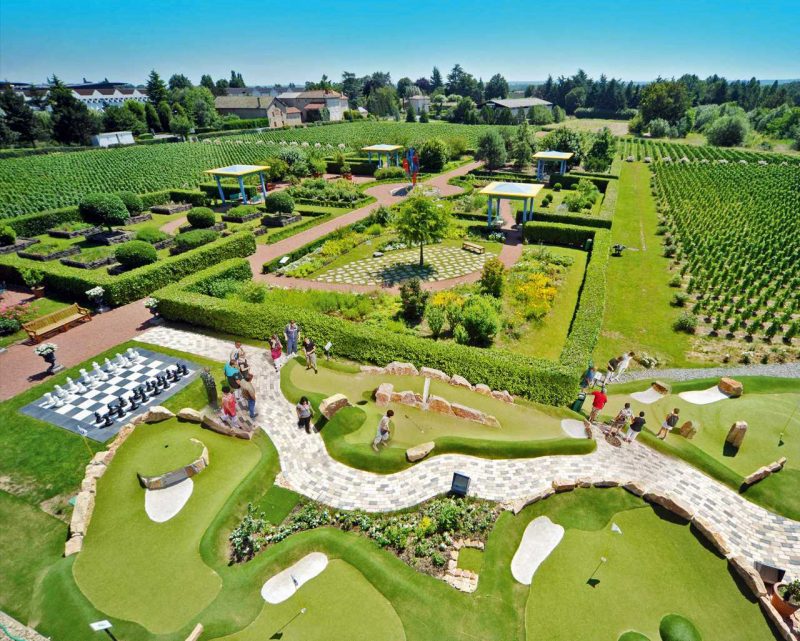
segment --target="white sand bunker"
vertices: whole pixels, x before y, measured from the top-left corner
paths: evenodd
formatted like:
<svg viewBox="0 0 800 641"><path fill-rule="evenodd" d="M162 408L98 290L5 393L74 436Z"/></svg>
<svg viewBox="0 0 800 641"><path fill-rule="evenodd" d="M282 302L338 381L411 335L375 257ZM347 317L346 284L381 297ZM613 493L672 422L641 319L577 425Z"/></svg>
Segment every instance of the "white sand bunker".
<svg viewBox="0 0 800 641"><path fill-rule="evenodd" d="M554 523L546 516L540 516L530 522L526 528L518 548L511 562L511 573L520 584L530 585L534 574L540 565L544 561L560 542L564 534L564 528L560 525Z"/></svg>
<svg viewBox="0 0 800 641"><path fill-rule="evenodd" d="M629 395L635 400L644 404L652 404L662 399L665 395L659 392L651 386L648 389L640 392L636 392Z"/></svg>
<svg viewBox="0 0 800 641"><path fill-rule="evenodd" d="M302 585L320 574L328 566L328 558L324 553L314 552L305 556L293 565L270 578L262 587L261 596L267 603L277 604L289 599Z"/></svg>
<svg viewBox="0 0 800 641"><path fill-rule="evenodd" d="M679 397L684 400L693 404L700 405L708 404L730 398L729 396L724 393L716 386L703 390L683 392L679 394Z"/></svg>
<svg viewBox="0 0 800 641"><path fill-rule="evenodd" d="M569 437L577 439L587 439L586 428L583 421L572 419L562 419L561 424L562 429Z"/></svg>
<svg viewBox="0 0 800 641"><path fill-rule="evenodd" d="M179 513L191 497L193 490L193 481L190 477L178 483L166 488L155 490L145 490L145 510L148 516L152 521L160 523L168 521Z"/></svg>

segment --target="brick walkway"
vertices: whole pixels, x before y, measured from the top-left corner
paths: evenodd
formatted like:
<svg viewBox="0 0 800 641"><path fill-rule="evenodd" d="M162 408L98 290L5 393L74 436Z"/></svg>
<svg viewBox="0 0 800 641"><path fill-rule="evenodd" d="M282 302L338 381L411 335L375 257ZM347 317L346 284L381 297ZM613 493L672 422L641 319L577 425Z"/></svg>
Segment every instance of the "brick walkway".
<svg viewBox="0 0 800 641"><path fill-rule="evenodd" d="M634 482L650 492L673 495L718 530L729 549L753 562L760 561L788 569L789 575L800 576L800 523L774 514L754 504L681 460L665 456L638 443L615 449L599 439L595 453L581 456L549 456L531 459L491 460L452 454L435 456L397 474L378 475L349 467L331 459L319 434L308 435L299 431L294 410L280 392L279 379L265 350L247 347L259 398L259 423L278 449L282 473L279 480L302 494L336 508L387 511L409 507L449 490L453 472L462 472L471 478L470 494L494 501L511 501L528 497L549 488L553 479ZM162 326L147 330L138 340L196 354L221 361L229 354L232 345L215 338Z"/></svg>

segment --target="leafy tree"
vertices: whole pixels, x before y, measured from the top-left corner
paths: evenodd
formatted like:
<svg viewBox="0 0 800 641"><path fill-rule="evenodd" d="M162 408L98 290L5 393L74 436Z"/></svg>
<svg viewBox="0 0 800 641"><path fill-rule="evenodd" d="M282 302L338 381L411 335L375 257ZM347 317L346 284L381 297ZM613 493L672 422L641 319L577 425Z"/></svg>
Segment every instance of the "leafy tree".
<svg viewBox="0 0 800 641"><path fill-rule="evenodd" d="M657 118L662 118L671 124L677 123L685 114L690 105L689 99L685 85L676 81L665 81L661 80L650 84L642 89L639 106L644 122L648 123Z"/></svg>
<svg viewBox="0 0 800 641"><path fill-rule="evenodd" d="M0 111L0 145L5 146L10 146L17 143L19 135L8 127L5 116Z"/></svg>
<svg viewBox="0 0 800 641"><path fill-rule="evenodd" d="M161 124L161 130L166 132L170 131L170 121L173 115L173 111L168 102L164 100L157 105L157 112L159 120Z"/></svg>
<svg viewBox="0 0 800 641"><path fill-rule="evenodd" d="M512 113L510 109L504 107L498 110L495 115L495 124L502 125L510 125L514 123L514 118Z"/></svg>
<svg viewBox="0 0 800 641"><path fill-rule="evenodd" d="M506 98L509 93L509 85L505 78L500 74L494 74L486 84L484 91L484 100L488 101L495 98Z"/></svg>
<svg viewBox="0 0 800 641"><path fill-rule="evenodd" d="M484 104L480 111L480 117L481 121L485 124L494 124L495 118L494 110L487 104Z"/></svg>
<svg viewBox="0 0 800 641"><path fill-rule="evenodd" d="M460 64L456 64L448 75L446 89L448 94L454 94L466 97L470 97L475 101L481 101L482 95L477 80L470 74L464 71Z"/></svg>
<svg viewBox="0 0 800 641"><path fill-rule="evenodd" d="M512 153L512 157L515 168L522 169L530 166L532 161L533 151L528 141L522 138L518 138L513 142Z"/></svg>
<svg viewBox="0 0 800 641"><path fill-rule="evenodd" d="M146 90L148 95L148 99L151 104L158 106L160 103L168 100L168 91L166 85L155 70L151 70L146 86Z"/></svg>
<svg viewBox="0 0 800 641"><path fill-rule="evenodd" d="M388 116L398 113L398 99L397 94L394 88L389 86L383 86L370 92L366 102L366 107L369 112L377 116Z"/></svg>
<svg viewBox="0 0 800 641"><path fill-rule="evenodd" d="M542 105L534 105L529 109L528 118L533 125L544 125L554 123L554 114L549 107Z"/></svg>
<svg viewBox="0 0 800 641"><path fill-rule="evenodd" d="M414 83L415 86L419 88L419 89L422 94L429 95L433 90L431 81L428 78L422 77L417 79Z"/></svg>
<svg viewBox="0 0 800 641"><path fill-rule="evenodd" d="M554 122L559 123L564 121L566 117L566 113L564 109L557 105L555 105L552 110L553 118Z"/></svg>
<svg viewBox="0 0 800 641"><path fill-rule="evenodd" d="M416 122L416 113L414 108L413 105L409 105L406 112L406 122L410 122L412 123Z"/></svg>
<svg viewBox="0 0 800 641"><path fill-rule="evenodd" d="M424 245L439 241L444 237L451 223L451 211L449 202L440 200L436 201L421 194L413 194L403 203L395 217L393 223L401 240L409 245L418 244L420 249L419 267L424 267Z"/></svg>
<svg viewBox="0 0 800 641"><path fill-rule="evenodd" d="M33 110L27 105L23 96L14 92L10 85L6 85L0 95L0 110L2 110L4 121L7 127L17 135L20 141L28 144L33 145L35 141L35 120Z"/></svg>
<svg viewBox="0 0 800 641"><path fill-rule="evenodd" d="M706 136L710 144L717 146L723 146L728 147L741 145L744 141L747 135L749 129L747 120L742 116L723 116L714 121L706 130Z"/></svg>
<svg viewBox="0 0 800 641"><path fill-rule="evenodd" d="M430 81L431 87L431 91L435 91L443 87L444 85L441 74L438 68L434 66L432 71L432 75Z"/></svg>
<svg viewBox="0 0 800 641"><path fill-rule="evenodd" d="M662 118L656 118L649 121L647 127L652 138L661 138L669 136L671 128L669 122Z"/></svg>
<svg viewBox="0 0 800 641"><path fill-rule="evenodd" d="M405 281L401 284L400 291L401 304L403 317L410 322L417 323L422 319L425 312L429 293L422 290L420 278L414 277Z"/></svg>
<svg viewBox="0 0 800 641"><path fill-rule="evenodd" d="M434 338L438 338L441 334L445 322L446 316L442 307L435 305L427 305L425 313L425 318L432 335Z"/></svg>
<svg viewBox="0 0 800 641"><path fill-rule="evenodd" d="M216 89L214 93L216 97L217 96L223 96L228 95L229 82L225 79L218 79L215 84Z"/></svg>
<svg viewBox="0 0 800 641"><path fill-rule="evenodd" d="M397 85L397 92L400 97L404 99L409 97L411 94L408 93L413 84L412 80L408 77L403 77L398 80Z"/></svg>
<svg viewBox="0 0 800 641"><path fill-rule="evenodd" d="M422 109L420 113L419 120L420 123L428 123L429 121L428 110L426 109Z"/></svg>
<svg viewBox="0 0 800 641"><path fill-rule="evenodd" d="M68 88L54 75L49 95L52 111L53 137L62 144L69 144L90 145L91 137L99 131L98 123L91 115L87 106L75 98L71 89Z"/></svg>
<svg viewBox="0 0 800 641"><path fill-rule="evenodd" d="M481 296L470 296L463 305L461 312L461 320L454 333L457 342L480 346L490 346L500 327L500 321L496 306L491 297ZM458 327L462 327L462 331L458 331Z"/></svg>
<svg viewBox="0 0 800 641"><path fill-rule="evenodd" d="M610 166L613 161L616 150L616 139L613 135L608 127L603 127L596 135L588 152L586 158L586 168L591 171L606 171Z"/></svg>
<svg viewBox="0 0 800 641"><path fill-rule="evenodd" d="M145 106L145 116L147 128L155 132L160 132L163 130L158 113L152 103L148 102Z"/></svg>
<svg viewBox="0 0 800 641"><path fill-rule="evenodd" d="M51 140L53 134L52 125L52 117L50 113L46 111L36 111L34 114L34 135L36 140L45 142Z"/></svg>
<svg viewBox="0 0 800 641"><path fill-rule="evenodd" d="M502 295L504 284L505 268L504 264L497 258L492 258L484 263L479 284L482 293L499 299Z"/></svg>
<svg viewBox="0 0 800 641"><path fill-rule="evenodd" d="M207 88L210 91L216 96L216 86L213 79L211 75L207 74L202 74L199 86Z"/></svg>
<svg viewBox="0 0 800 641"><path fill-rule="evenodd" d="M350 106L352 108L356 108L361 105L360 100L362 96L362 91L363 87L362 82L354 73L345 71L342 73L341 88L342 93L348 97Z"/></svg>
<svg viewBox="0 0 800 641"><path fill-rule="evenodd" d="M582 139L580 133L567 127L559 127L551 132L543 139L541 148L558 151L569 152L575 154L570 162L580 164L583 158Z"/></svg>
<svg viewBox="0 0 800 641"><path fill-rule="evenodd" d="M184 109L185 115L199 127L210 127L218 124L219 117L214 105L214 95L205 87L191 87L186 89L181 89L174 92L176 103Z"/></svg>
<svg viewBox="0 0 800 641"><path fill-rule="evenodd" d="M145 125L129 110L119 106L110 105L103 111L103 130L108 132L123 131L131 131L135 136L145 132Z"/></svg>
<svg viewBox="0 0 800 641"><path fill-rule="evenodd" d="M575 87L568 92L565 97L564 100L566 112L571 114L574 113L576 109L585 105L586 101L586 90L582 87Z"/></svg>
<svg viewBox="0 0 800 641"><path fill-rule="evenodd" d="M496 169L505 165L507 156L506 147L504 140L495 130L484 133L478 140L475 157L476 159L485 161L486 165L489 169Z"/></svg>
<svg viewBox="0 0 800 641"><path fill-rule="evenodd" d="M470 97L463 97L458 100L458 103L451 113L450 118L452 122L468 124L477 124L480 120L480 116L475 103Z"/></svg>
<svg viewBox="0 0 800 641"><path fill-rule="evenodd" d="M433 172L438 172L443 169L448 160L449 154L449 149L447 144L439 138L433 138L424 142L420 148L419 155L421 167L426 171Z"/></svg>
<svg viewBox="0 0 800 641"><path fill-rule="evenodd" d="M174 134L179 135L185 138L192 130L193 128L191 121L184 115L175 115L170 121L169 128L170 132Z"/></svg>
<svg viewBox="0 0 800 641"><path fill-rule="evenodd" d="M193 87L193 84L188 77L183 74L173 74L169 79L168 84L168 88L172 91L180 89L187 89Z"/></svg>
<svg viewBox="0 0 800 641"><path fill-rule="evenodd" d="M229 87L234 88L245 88L246 86L245 82L241 73L238 73L233 70L232 69L229 83Z"/></svg>
<svg viewBox="0 0 800 641"><path fill-rule="evenodd" d="M112 231L112 227L126 224L129 217L129 213L122 199L117 194L102 193L88 194L79 204L79 210L82 216L85 220L106 226L109 232Z"/></svg>

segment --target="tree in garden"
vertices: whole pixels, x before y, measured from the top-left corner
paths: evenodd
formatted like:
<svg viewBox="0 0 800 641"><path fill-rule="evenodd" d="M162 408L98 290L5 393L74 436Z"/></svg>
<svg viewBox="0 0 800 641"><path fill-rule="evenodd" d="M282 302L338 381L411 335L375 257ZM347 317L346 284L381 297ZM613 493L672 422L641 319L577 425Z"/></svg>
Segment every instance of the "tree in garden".
<svg viewBox="0 0 800 641"><path fill-rule="evenodd" d="M506 147L504 140L496 131L493 130L486 133L482 134L478 141L475 157L476 159L485 161L487 168L492 169L496 169L505 165L507 156Z"/></svg>
<svg viewBox="0 0 800 641"><path fill-rule="evenodd" d="M52 117L50 113L46 111L36 111L33 113L34 117L34 136L37 141L42 141L46 142L51 140L52 136Z"/></svg>
<svg viewBox="0 0 800 641"><path fill-rule="evenodd" d="M424 315L429 294L421 289L421 282L419 278L414 277L405 281L401 284L400 291L401 304L403 316L409 322L417 323L422 319Z"/></svg>
<svg viewBox="0 0 800 641"><path fill-rule="evenodd" d="M148 78L146 85L146 89L149 102L157 107L162 102L167 101L169 96L167 87L156 71L152 70Z"/></svg>
<svg viewBox="0 0 800 641"><path fill-rule="evenodd" d="M709 143L716 146L728 147L741 145L744 141L749 130L748 122L744 116L723 116L712 122L707 128L705 133Z"/></svg>
<svg viewBox="0 0 800 641"><path fill-rule="evenodd" d="M641 92L639 107L644 122L648 123L657 118L662 118L671 124L677 123L685 114L690 105L689 99L685 85L679 82L671 81L657 81L644 87Z"/></svg>
<svg viewBox="0 0 800 641"><path fill-rule="evenodd" d="M231 69L231 75L229 85L232 88L245 88L246 86L245 82L241 73L238 73Z"/></svg>
<svg viewBox="0 0 800 641"><path fill-rule="evenodd" d="M129 212L120 196L115 194L101 193L87 195L79 204L79 211L84 219L104 226L111 232L113 226L125 225L129 217Z"/></svg>
<svg viewBox="0 0 800 641"><path fill-rule="evenodd" d="M608 127L603 127L595 136L586 158L585 165L589 171L606 171L610 166L613 161L616 150L616 139L613 135Z"/></svg>
<svg viewBox="0 0 800 641"><path fill-rule="evenodd" d="M544 125L554 123L554 115L549 107L542 105L534 105L529 109L528 118L531 124L536 125Z"/></svg>
<svg viewBox="0 0 800 641"><path fill-rule="evenodd" d="M103 130L108 132L125 131L130 131L135 135L139 135L145 131L145 125L129 110L119 106L109 105L103 112Z"/></svg>
<svg viewBox="0 0 800 641"><path fill-rule="evenodd" d="M430 80L431 86L431 92L436 91L444 86L441 74L438 68L434 66L432 71L432 75Z"/></svg>
<svg viewBox="0 0 800 641"><path fill-rule="evenodd" d="M19 135L7 126L5 116L0 112L0 145L5 146L15 145L19 138Z"/></svg>
<svg viewBox="0 0 800 641"><path fill-rule="evenodd" d="M442 307L434 305L427 305L425 312L425 319L433 337L437 338L440 336L443 329L446 318L445 312Z"/></svg>
<svg viewBox="0 0 800 641"><path fill-rule="evenodd" d="M458 343L480 346L490 346L500 327L500 320L496 305L493 298L478 295L469 297L464 304L461 311L461 320L454 332L454 338Z"/></svg>
<svg viewBox="0 0 800 641"><path fill-rule="evenodd" d="M412 123L416 122L416 113L414 108L413 105L409 105L406 112L406 122L408 122Z"/></svg>
<svg viewBox="0 0 800 641"><path fill-rule="evenodd" d="M371 91L366 102L366 109L372 114L379 116L389 116L398 113L398 99L397 94L394 88L389 86L384 86Z"/></svg>
<svg viewBox="0 0 800 641"><path fill-rule="evenodd" d="M564 99L566 111L568 113L574 113L576 109L584 106L586 99L586 90L582 87L575 87L567 93Z"/></svg>
<svg viewBox="0 0 800 641"><path fill-rule="evenodd" d="M200 81L199 86L205 87L215 95L216 95L216 86L213 79L211 75L207 74L203 74Z"/></svg>
<svg viewBox="0 0 800 641"><path fill-rule="evenodd" d="M510 125L514 124L514 118L512 113L510 109L504 107L497 111L495 115L495 124L502 125Z"/></svg>
<svg viewBox="0 0 800 641"><path fill-rule="evenodd" d="M33 145L35 141L35 120L33 110L27 105L23 96L14 92L10 85L6 85L0 95L0 110L2 110L5 123L9 129L18 135L20 141L29 145Z"/></svg>
<svg viewBox="0 0 800 641"><path fill-rule="evenodd" d="M509 85L505 78L500 74L494 74L486 84L484 91L484 100L488 101L497 98L506 98L509 93Z"/></svg>
<svg viewBox="0 0 800 641"><path fill-rule="evenodd" d="M168 81L168 88L172 91L180 89L185 89L193 87L193 84L188 77L183 74L173 74Z"/></svg>
<svg viewBox="0 0 800 641"><path fill-rule="evenodd" d="M216 125L219 121L219 117L214 104L214 96L206 87L191 87L183 89L179 89L173 92L176 105L180 105L185 111L188 118L196 125L200 127L211 127Z"/></svg>
<svg viewBox="0 0 800 641"><path fill-rule="evenodd" d="M401 240L409 245L419 245L420 251L419 266L424 267L424 245L439 241L444 237L451 224L451 211L449 202L438 200L434 200L421 194L415 194L407 198L394 218L393 224Z"/></svg>
<svg viewBox="0 0 800 641"><path fill-rule="evenodd" d="M75 98L71 89L65 86L59 79L53 76L49 98L52 110L52 117L53 135L56 140L64 144L72 144L89 145L91 141L91 136L97 133L99 129L97 121L92 117L87 106Z"/></svg>
<svg viewBox="0 0 800 641"><path fill-rule="evenodd" d="M492 258L485 262L483 267L479 285L482 293L497 298L501 298L503 290L505 271L505 265L497 258Z"/></svg>
<svg viewBox="0 0 800 641"><path fill-rule="evenodd" d="M145 117L148 130L155 132L161 132L162 128L160 119L156 110L152 103L148 102L145 106Z"/></svg>
<svg viewBox="0 0 800 641"><path fill-rule="evenodd" d="M648 122L647 127L652 138L661 138L669 136L671 132L671 127L669 122L662 118L656 118Z"/></svg>
<svg viewBox="0 0 800 641"><path fill-rule="evenodd" d="M429 122L428 111L427 109L422 109L420 113L419 120L420 123L427 123Z"/></svg>
<svg viewBox="0 0 800 641"><path fill-rule="evenodd" d="M184 115L176 115L170 120L169 127L170 132L185 138L193 130L193 126L189 118Z"/></svg>
<svg viewBox="0 0 800 641"><path fill-rule="evenodd" d="M161 130L166 132L170 131L170 121L173 115L172 109L167 101L165 100L158 103L156 108L159 121L161 125Z"/></svg>
<svg viewBox="0 0 800 641"><path fill-rule="evenodd" d="M446 143L440 139L436 138L432 138L424 142L419 150L419 155L421 168L425 171L432 172L438 172L443 169L448 160L449 154L449 149Z"/></svg>
<svg viewBox="0 0 800 641"><path fill-rule="evenodd" d="M215 96L224 96L228 95L229 82L225 79L218 79L215 84L216 89L215 92Z"/></svg>
<svg viewBox="0 0 800 641"><path fill-rule="evenodd" d="M458 99L457 105L453 110L450 117L451 122L467 124L477 124L480 120L479 112L473 99L469 97L463 97Z"/></svg>
<svg viewBox="0 0 800 641"><path fill-rule="evenodd" d="M582 139L580 133L567 127L561 127L549 133L543 140L541 148L565 152L572 152L574 156L571 162L579 164L583 160Z"/></svg>
<svg viewBox="0 0 800 641"><path fill-rule="evenodd" d="M564 109L557 105L552 108L553 119L555 123L563 122L566 117L566 113Z"/></svg>

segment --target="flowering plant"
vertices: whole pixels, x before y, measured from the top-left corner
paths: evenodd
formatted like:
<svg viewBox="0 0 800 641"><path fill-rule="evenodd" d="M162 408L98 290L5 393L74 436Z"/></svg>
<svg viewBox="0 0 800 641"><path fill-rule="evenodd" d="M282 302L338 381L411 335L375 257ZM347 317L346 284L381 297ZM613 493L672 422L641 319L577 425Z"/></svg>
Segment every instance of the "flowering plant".
<svg viewBox="0 0 800 641"><path fill-rule="evenodd" d="M101 298L104 294L104 290L101 286L97 286L85 292L86 296L92 299L97 299Z"/></svg>
<svg viewBox="0 0 800 641"><path fill-rule="evenodd" d="M57 345L52 343L44 343L35 347L35 353L40 356L45 356L54 353L57 349Z"/></svg>
<svg viewBox="0 0 800 641"><path fill-rule="evenodd" d="M144 304L146 308L151 309L156 309L159 303L158 299L151 297L150 297L146 299Z"/></svg>

